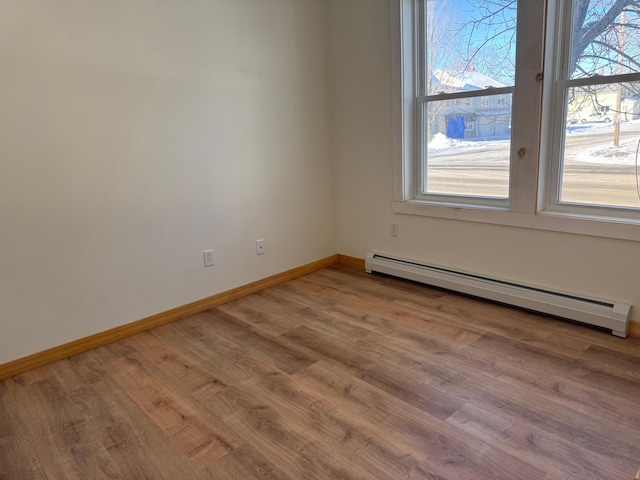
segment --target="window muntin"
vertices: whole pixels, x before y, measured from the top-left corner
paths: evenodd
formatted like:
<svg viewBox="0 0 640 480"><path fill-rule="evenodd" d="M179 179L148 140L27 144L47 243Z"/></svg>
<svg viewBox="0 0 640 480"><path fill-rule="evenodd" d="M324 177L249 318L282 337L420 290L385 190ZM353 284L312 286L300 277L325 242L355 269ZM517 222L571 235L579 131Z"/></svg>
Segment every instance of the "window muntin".
<svg viewBox="0 0 640 480"><path fill-rule="evenodd" d="M394 169L394 212L406 213L573 232L640 240L640 216L638 208L628 201L620 205L610 200L604 203L573 196L570 167L575 158L565 160L565 137L572 120L576 102L568 99L582 88L598 85L640 82L637 65L619 74L615 68L590 70L596 74L575 74L569 67L577 30L572 26L575 5L586 2L603 8L620 3L607 0L551 0L519 3L517 50L528 54L516 56L517 83L504 96L491 89L457 92L429 89L426 74L429 64L426 53L427 10L438 5L431 0L393 0L398 7L401 28L395 37L400 41L395 65L401 66L395 106L397 158ZM473 97L487 95L489 99L479 99L479 105L508 105L512 112L509 128L511 138L508 198L486 196L477 192L447 190L435 186L436 159L441 162L441 150L429 165L429 135L435 135L425 112L426 100L441 102L449 107L463 109L469 107L469 101L459 102L465 96ZM630 63L640 57L633 46L638 43L637 15L640 1L626 1L625 37L623 57ZM599 100L595 102L593 116L585 122L604 129L606 121L600 121L603 115L615 115L617 111L622 118L620 124L622 136L633 101L623 98L619 111ZM516 0L461 0L455 4L474 3L475 7L515 6ZM470 133L470 112L463 112L465 134ZM473 116L473 130L477 129L478 116ZM512 17L503 24L508 31ZM592 23L596 10L587 18ZM592 48L584 55L594 55ZM590 188L583 180L583 190ZM611 128L617 124L611 119Z"/></svg>
<svg viewBox="0 0 640 480"><path fill-rule="evenodd" d="M416 197L426 201L472 204L507 207L509 200L511 101L515 80L515 55L516 1L510 2L510 7L505 9L499 21L482 24L482 12L473 11L471 2L452 2L444 0L425 0L416 4L418 18L424 19L417 28L420 47L415 71L419 72L417 102L419 138ZM513 31L505 31L506 25Z"/></svg>
<svg viewBox="0 0 640 480"><path fill-rule="evenodd" d="M640 65L637 60L640 54L640 5L627 5L635 2L614 2L602 0L573 0L559 5L558 16L567 20L560 22L555 37L557 57L563 60L552 71L555 79L550 91L556 97L556 107L550 114L553 129L549 137L556 137L546 159L551 166L548 184L548 209L567 213L612 216L640 219L637 213L640 209L640 181L638 177L638 144L640 138Z"/></svg>
<svg viewBox="0 0 640 480"><path fill-rule="evenodd" d="M510 141L510 109L496 105L490 109L491 102L484 102L498 96L510 96L510 94L498 94L464 98L469 101L461 106L447 106L444 100L435 100L424 102L423 106L424 124L431 130L423 133L425 155L424 168L423 191L431 195L440 195L460 198L464 202L471 197L488 204L497 205L502 204L509 197Z"/></svg>
<svg viewBox="0 0 640 480"><path fill-rule="evenodd" d="M582 87L569 87L564 90L564 102L568 120L564 132L560 163L557 197L558 204L632 208L640 208L640 197L638 171L638 147L640 140L640 101L636 99L636 92L640 91L640 82L620 82Z"/></svg>

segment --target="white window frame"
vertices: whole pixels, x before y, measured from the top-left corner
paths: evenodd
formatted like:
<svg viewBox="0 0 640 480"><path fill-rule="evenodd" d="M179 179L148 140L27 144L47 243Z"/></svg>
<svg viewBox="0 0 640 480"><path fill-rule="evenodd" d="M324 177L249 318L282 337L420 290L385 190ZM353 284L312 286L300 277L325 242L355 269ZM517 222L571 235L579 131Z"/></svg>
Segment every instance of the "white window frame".
<svg viewBox="0 0 640 480"><path fill-rule="evenodd" d="M502 87L489 89L447 93L441 93L434 95L416 95L415 105L416 113L416 149L417 155L414 179L415 184L413 198L418 201L434 204L465 205L470 206L507 208L509 204L509 198L475 196L431 193L423 192L422 179L426 178L425 166L422 160L425 156L424 145L418 132L424 131L432 126L425 125L424 112L429 101L452 101L456 107L462 107L458 113L466 118L470 115L466 109L474 107L474 102L479 98L490 98L494 96L501 96L513 93L514 87ZM475 129L475 121L468 126L465 122L465 133Z"/></svg>
<svg viewBox="0 0 640 480"><path fill-rule="evenodd" d="M549 166L547 176L544 180L546 197L541 196L543 203L539 203L539 208L551 212L593 216L610 216L640 222L640 215L639 210L621 207L593 206L582 204L562 203L558 201L560 186L561 166L561 159L563 155L563 143L566 121L566 112L564 107L566 103L565 92L567 88L615 84L619 82L629 82L640 81L640 74L630 74L608 75L569 79L568 73L569 43L560 41L563 32L569 32L571 27L571 13L572 1L568 1L556 10L555 28L549 32L549 36L555 36L549 41L556 46L555 59L547 62L546 70L550 72L549 77L545 83L545 89L549 91L549 104L545 106L545 119L552 127L549 132L544 132L548 140L546 156ZM609 107L602 107L601 111L595 112L604 114Z"/></svg>
<svg viewBox="0 0 640 480"><path fill-rule="evenodd" d="M394 183L392 209L394 213L426 216L622 239L640 241L640 213L635 211L629 216L620 215L618 210L597 207L589 209L560 208L550 200L554 163L549 160L557 150L558 136L552 134L552 128L545 131L541 128L542 122L562 121L553 109L555 91L561 87L554 85L562 56L556 52L545 61L544 53L545 42L553 41L540 25L551 25L548 34L555 35L563 18L557 0L521 0L518 5L517 36L517 52L528 52L516 57L517 82L513 93L510 183L510 196L508 205L491 205L447 203L445 199L430 202L419 195L416 176L420 174L416 89L415 55L418 50L415 32L419 22L414 13L414 0L392 0L392 52ZM544 70L553 73L544 78Z"/></svg>

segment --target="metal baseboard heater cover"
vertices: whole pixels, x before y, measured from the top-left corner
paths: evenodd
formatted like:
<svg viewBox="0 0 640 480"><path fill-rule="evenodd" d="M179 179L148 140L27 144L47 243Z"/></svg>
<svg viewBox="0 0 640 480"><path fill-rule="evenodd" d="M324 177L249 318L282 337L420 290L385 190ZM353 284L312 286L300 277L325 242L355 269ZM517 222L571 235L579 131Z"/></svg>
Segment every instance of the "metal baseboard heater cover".
<svg viewBox="0 0 640 480"><path fill-rule="evenodd" d="M475 274L458 271L374 252L368 252L365 264L367 273L381 273L426 284L542 313L612 330L613 335L625 338L628 334L631 305L614 301L582 297L574 294L550 291L538 288L485 277Z"/></svg>

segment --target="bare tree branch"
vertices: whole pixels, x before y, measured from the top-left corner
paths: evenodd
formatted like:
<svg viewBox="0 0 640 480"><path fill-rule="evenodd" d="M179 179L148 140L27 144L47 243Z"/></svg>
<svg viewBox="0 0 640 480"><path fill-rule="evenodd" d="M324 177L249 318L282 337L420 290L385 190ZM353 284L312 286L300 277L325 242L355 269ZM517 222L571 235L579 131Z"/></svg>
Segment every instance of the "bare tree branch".
<svg viewBox="0 0 640 480"><path fill-rule="evenodd" d="M629 65L638 66L634 58L640 56L640 40L634 40L634 52L625 54L618 33L623 27L634 32L640 30L640 0L563 0L573 2L573 8L571 54L569 62L569 73L571 77L577 71L584 75L597 74L589 71L587 65L578 66L581 61L587 58L587 50L597 45L609 50L612 56L622 52ZM471 3L472 8L468 13L474 16L461 29L467 31L467 56L462 52L469 65L483 55L483 49L493 43L500 35L504 35L507 30L516 28L514 12L517 6L517 0L476 0ZM479 32L486 32L491 30L498 33L493 33L478 43L477 37ZM617 20L623 11L633 20L624 24Z"/></svg>
<svg viewBox="0 0 640 480"><path fill-rule="evenodd" d="M573 39L569 70L573 73L583 53L589 44L595 41L596 38L603 34L606 30L610 29L615 20L626 7L639 4L637 0L617 0L609 7L608 11L597 20L589 22L587 21L591 0L574 0L573 25Z"/></svg>

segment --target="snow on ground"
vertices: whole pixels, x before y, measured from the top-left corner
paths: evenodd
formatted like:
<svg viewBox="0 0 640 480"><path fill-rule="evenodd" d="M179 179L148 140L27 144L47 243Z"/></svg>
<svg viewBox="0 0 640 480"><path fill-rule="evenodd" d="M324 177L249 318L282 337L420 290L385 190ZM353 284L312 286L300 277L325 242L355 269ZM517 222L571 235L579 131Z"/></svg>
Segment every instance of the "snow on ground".
<svg viewBox="0 0 640 480"><path fill-rule="evenodd" d="M445 134L437 133L428 144L429 151L441 151L453 149L458 149L468 147L490 146L493 142L489 141L463 140L448 138Z"/></svg>
<svg viewBox="0 0 640 480"><path fill-rule="evenodd" d="M578 151L572 152L567 154L567 159L579 162L586 163L620 165L634 165L636 161L636 156L638 149L638 140L630 140L623 142L618 148L610 144L604 144Z"/></svg>
<svg viewBox="0 0 640 480"><path fill-rule="evenodd" d="M640 161L640 152L638 148L640 140L640 120L635 120L622 123L626 132L627 139L622 141L620 147L613 146L611 139L607 139L606 143L589 147L581 148L572 141L573 146L565 151L565 161L596 164L623 165L633 165ZM433 136L432 140L428 145L429 152L434 153L436 157L446 156L447 151L460 151L469 148L497 148L500 144L501 148L508 140L508 136L460 140L452 139L441 133ZM571 125L567 127L567 139L571 138L575 140L580 137L590 138L594 135L604 135L607 130L613 131L613 123L594 123L590 124ZM631 139L628 138L631 132Z"/></svg>
<svg viewBox="0 0 640 480"><path fill-rule="evenodd" d="M574 147L571 151L566 151L566 160L568 161L595 164L614 165L635 165L640 158L640 152L638 152L638 147L640 140L640 120L634 120L621 123L621 130L623 129L628 133L620 135L628 138L621 140L619 148L612 144L613 136L609 137L606 141L598 145L580 149ZM613 124L587 124L584 128L574 127L568 127L567 131L569 135L584 136L588 137L606 131L613 133Z"/></svg>

